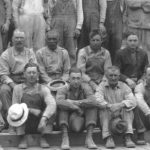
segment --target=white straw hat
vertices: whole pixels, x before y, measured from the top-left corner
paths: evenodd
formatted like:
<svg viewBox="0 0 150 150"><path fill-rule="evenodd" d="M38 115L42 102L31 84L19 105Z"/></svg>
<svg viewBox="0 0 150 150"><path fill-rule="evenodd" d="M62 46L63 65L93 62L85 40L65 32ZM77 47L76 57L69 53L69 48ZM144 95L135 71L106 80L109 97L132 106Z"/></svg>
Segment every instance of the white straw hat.
<svg viewBox="0 0 150 150"><path fill-rule="evenodd" d="M29 110L26 104L25 103L17 104L19 103L15 104L14 104L9 108L8 113L7 119L8 123L12 126L17 127L21 126L27 119L28 118Z"/></svg>

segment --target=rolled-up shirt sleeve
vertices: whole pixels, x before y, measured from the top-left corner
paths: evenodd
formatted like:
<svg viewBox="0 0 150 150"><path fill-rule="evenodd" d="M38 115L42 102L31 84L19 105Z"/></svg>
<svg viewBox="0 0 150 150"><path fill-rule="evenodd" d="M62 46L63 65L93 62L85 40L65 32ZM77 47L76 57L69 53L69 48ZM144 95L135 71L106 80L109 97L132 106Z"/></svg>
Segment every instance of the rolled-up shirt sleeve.
<svg viewBox="0 0 150 150"><path fill-rule="evenodd" d="M107 4L107 0L99 0L100 10L100 23L104 23L105 22L106 14Z"/></svg>
<svg viewBox="0 0 150 150"><path fill-rule="evenodd" d="M48 76L48 75L45 68L43 61L44 57L42 57L42 53L39 51L37 51L36 54L37 63L38 63L40 69L40 73L41 77L44 82L48 83L53 80Z"/></svg>
<svg viewBox="0 0 150 150"><path fill-rule="evenodd" d="M85 75L86 69L86 53L84 47L83 49L79 50L77 62L77 68L78 66L79 70L80 68L83 73L82 77L84 81L88 82L92 79L86 74Z"/></svg>
<svg viewBox="0 0 150 150"><path fill-rule="evenodd" d="M63 70L64 68L62 78L65 82L66 81L69 79L69 71L71 67L70 63L70 59L67 51L65 50L63 50L63 57L64 55L63 59L64 57L63 64L64 62L63 66L64 66Z"/></svg>
<svg viewBox="0 0 150 150"><path fill-rule="evenodd" d="M145 115L149 115L150 113L150 108L146 102L144 98L145 87L144 87L143 83L141 83L135 87L135 98L136 96L137 105L140 109Z"/></svg>
<svg viewBox="0 0 150 150"><path fill-rule="evenodd" d="M136 103L135 97L131 89L125 84L124 85L124 100L121 102L125 104L126 108L130 110L135 108L137 104Z"/></svg>
<svg viewBox="0 0 150 150"><path fill-rule="evenodd" d="M84 16L83 18L83 13L82 0L76 0L76 4L77 14L77 23L76 27L77 29L81 29L83 24L83 20Z"/></svg>
<svg viewBox="0 0 150 150"><path fill-rule="evenodd" d="M106 51L105 57L107 57L105 59L104 70L107 70L108 67L112 66L111 56L110 55L109 51Z"/></svg>
<svg viewBox="0 0 150 150"><path fill-rule="evenodd" d="M1 82L4 84L8 84L14 81L9 77L10 73L10 68L8 60L9 60L9 56L8 51L6 51L3 53L2 54L0 58L0 72Z"/></svg>
<svg viewBox="0 0 150 150"><path fill-rule="evenodd" d="M43 116L46 116L47 118L51 118L54 113L55 115L56 109L56 102L53 96L52 96L50 91L48 87L44 86L42 86L42 91L44 99L46 106L44 113L43 111Z"/></svg>
<svg viewBox="0 0 150 150"><path fill-rule="evenodd" d="M104 93L105 87L103 83L101 83L96 90L95 95L97 103L98 101L100 105L103 106L107 105L108 103L104 98Z"/></svg>

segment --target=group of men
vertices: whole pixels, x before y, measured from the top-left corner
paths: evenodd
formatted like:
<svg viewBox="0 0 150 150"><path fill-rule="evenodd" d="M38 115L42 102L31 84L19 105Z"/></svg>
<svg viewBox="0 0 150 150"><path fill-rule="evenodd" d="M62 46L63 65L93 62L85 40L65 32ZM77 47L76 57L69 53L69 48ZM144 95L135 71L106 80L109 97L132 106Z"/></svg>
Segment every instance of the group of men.
<svg viewBox="0 0 150 150"><path fill-rule="evenodd" d="M53 128L53 121L57 122L62 132L62 140L61 149L70 149L68 130L79 132L86 128L87 132L85 141L85 145L90 149L96 149L97 147L92 137L93 130L97 126L97 119L100 120L100 126L102 129L102 136L106 143L106 148L115 148L115 143L113 137L114 134L124 134L125 143L126 147L130 148L135 147L135 143L132 141L133 127L136 129L137 135L136 143L141 145L145 144L144 135L145 130L149 128L150 122L150 105L149 100L150 68L148 60L149 28L150 2L147 0L52 0L13 0L12 3L8 0L4 0L0 8L0 12L2 6L2 12L0 16L4 17L1 28L0 43L2 40L2 44L0 60L0 78L1 82L0 91L1 112L5 122L5 128L9 127L10 130L16 132L20 137L20 142L18 147L23 149L28 147L26 136L28 132L37 132L41 133L40 146L44 148L50 147L46 140L46 135L52 132ZM48 88L51 82L60 80L66 83L65 86L58 90L55 94ZM12 39L12 46L7 48L8 41L7 36L9 28L13 21L15 28ZM123 29L126 34L124 38L124 45L121 49ZM11 20L11 13L14 18ZM6 12L4 16L5 9L6 7ZM107 36L105 36L107 29Z"/></svg>
<svg viewBox="0 0 150 150"><path fill-rule="evenodd" d="M58 120L59 129L62 131L62 140L61 149L70 149L68 130L80 132L86 127L87 133L85 143L89 149L96 149L97 147L93 140L92 135L94 129L97 125L97 119L99 118L102 131L102 136L106 143L106 148L114 148L115 144L113 138L113 134L125 134L125 143L126 147L136 147L132 140L133 130L133 125L134 123L137 133L137 144L145 144L144 136L145 128L144 123L149 124L149 121L145 120L141 120L141 115L149 118L148 92L149 74L149 66L145 71L145 69L148 64L148 54L142 49L139 46L138 36L134 33L130 32L126 35L126 47L122 50L118 51L116 56L115 63L116 66L112 66L111 57L109 51L102 47L102 37L99 30L94 30L90 32L89 37L90 44L79 51L78 55L77 66L71 68L69 56L67 50L58 45L59 35L55 29L46 33L46 46L40 49L35 54L32 49L24 47L25 39L25 33L18 29L14 31L13 38L13 46L4 51L0 58L0 70L1 82L2 84L0 89L1 103L2 107L1 112L7 127L9 123L9 129L20 136L19 148L27 148L27 143L26 134L33 132L33 133L37 132L41 133L40 146L44 148L50 147L46 140L46 135L52 132L54 121ZM55 95L53 93L48 87L50 82L60 80L68 83L67 85L59 89ZM141 83L136 87L135 87L137 83ZM135 90L135 97L134 94L134 88Z"/></svg>
<svg viewBox="0 0 150 150"><path fill-rule="evenodd" d="M149 57L149 34L150 28L149 24L150 22L149 18L150 12L150 4L149 0L93 0L38 0L40 1L33 0L31 3L30 0L3 0L0 9L1 13L0 17L1 19L0 46L1 54L6 48L11 39L12 31L17 28L21 29L25 32L26 36L26 47L31 48L35 51L41 48L45 45L45 31L48 31L52 29L58 29L60 36L59 45L67 49L70 57L71 65L74 65L76 61L76 56L77 50L89 45L89 39L87 38L91 30L95 29L99 29L103 35L103 46L109 50L112 57L113 62L115 57L116 51L122 46L123 33L129 31L135 31L139 38L140 38L141 46L145 48L148 52Z"/></svg>

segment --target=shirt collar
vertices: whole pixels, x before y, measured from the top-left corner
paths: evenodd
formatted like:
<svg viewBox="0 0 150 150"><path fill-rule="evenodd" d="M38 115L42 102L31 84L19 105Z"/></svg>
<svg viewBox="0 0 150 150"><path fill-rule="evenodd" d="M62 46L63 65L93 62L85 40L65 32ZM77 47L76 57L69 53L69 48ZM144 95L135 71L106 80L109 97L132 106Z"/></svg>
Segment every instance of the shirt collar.
<svg viewBox="0 0 150 150"><path fill-rule="evenodd" d="M119 88L120 90L121 86L121 82L119 80L118 83L115 88ZM105 82L104 86L106 87L110 87L109 82L107 81L103 81Z"/></svg>
<svg viewBox="0 0 150 150"><path fill-rule="evenodd" d="M140 50L140 48L138 46L136 50L135 51L135 52L139 52ZM131 52L130 48L128 48L127 46L127 50L130 54Z"/></svg>
<svg viewBox="0 0 150 150"><path fill-rule="evenodd" d="M57 53L59 49L59 46L56 46L58 47L54 50L52 50L47 47L46 48L46 52L49 53Z"/></svg>
<svg viewBox="0 0 150 150"><path fill-rule="evenodd" d="M16 51L15 47L14 49L13 47L13 52L14 56L19 56L17 55L24 56L26 51L24 47L24 50L21 52Z"/></svg>
<svg viewBox="0 0 150 150"><path fill-rule="evenodd" d="M30 87L26 84L24 83L22 84L23 90L24 90ZM33 86L31 87L36 88L37 88L39 84L38 83L36 84Z"/></svg>
<svg viewBox="0 0 150 150"><path fill-rule="evenodd" d="M99 51L98 50L96 54L104 55L105 54L105 50L102 46L101 49ZM93 54L94 53L90 46L88 46L89 52L91 54Z"/></svg>

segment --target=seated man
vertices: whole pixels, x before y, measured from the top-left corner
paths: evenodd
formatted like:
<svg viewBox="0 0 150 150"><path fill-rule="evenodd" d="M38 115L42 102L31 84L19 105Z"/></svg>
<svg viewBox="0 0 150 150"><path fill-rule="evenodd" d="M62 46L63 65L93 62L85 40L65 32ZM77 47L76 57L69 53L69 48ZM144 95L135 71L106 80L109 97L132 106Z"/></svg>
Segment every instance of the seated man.
<svg viewBox="0 0 150 150"><path fill-rule="evenodd" d="M64 48L57 46L59 38L58 33L58 32L54 30L52 30L48 32L46 36L46 42L47 46L45 47L44 47L36 52L37 61L40 67L41 72L41 76L42 80L46 83L48 83L53 80L57 79L61 79L65 81L67 81L69 76L70 62L69 56L67 50L64 49Z"/></svg>
<svg viewBox="0 0 150 150"><path fill-rule="evenodd" d="M70 71L70 82L69 87L64 88L58 91L56 98L57 105L59 109L58 116L59 114L59 124L61 128L62 132L62 141L61 148L64 149L70 149L69 143L68 132L68 128L71 129L76 132L80 132L82 127L83 127L84 121L85 118L85 124L87 131L86 139L85 142L86 146L90 149L94 149L98 147L94 143L92 136L93 130L96 124L97 114L97 109L94 107L92 107L92 103L95 101L95 97L93 95L92 89L86 83L82 83L82 74L81 70L76 68L72 68Z"/></svg>
<svg viewBox="0 0 150 150"><path fill-rule="evenodd" d="M2 84L0 88L0 98L3 106L2 107L3 110L2 111L4 119L6 119L6 116L8 109L12 103L11 101L12 99L12 91L15 85L18 84L22 83L24 80L23 72L24 68L25 65L30 61L36 62L36 58L34 52L30 49L24 47L25 39L25 34L24 32L19 30L15 30L13 36L13 44L14 46L9 48L5 51L2 54L0 60L0 75Z"/></svg>
<svg viewBox="0 0 150 150"><path fill-rule="evenodd" d="M89 34L90 44L90 45L80 50L79 51L77 63L77 67L81 69L83 73L83 79L90 84L94 91L95 91L98 85L102 80L104 74L104 70L108 69L106 68L112 65L111 60L110 54L108 50L107 50L102 47L101 46L102 42L102 38L100 33L99 30L94 30Z"/></svg>
<svg viewBox="0 0 150 150"><path fill-rule="evenodd" d="M113 132L110 127L111 125L112 127L111 120L114 118L118 118L118 117L124 121L125 121L126 125L126 130L124 131L125 137L125 143L126 147L130 148L135 147L135 145L131 139L131 135L133 134L133 127L132 129L133 118L134 118L132 109L135 108L136 104L135 98L133 94L131 89L124 83L119 81L120 71L118 67L114 66L112 66L107 69L105 73L107 80L102 82L101 83L97 89L96 94L95 92L96 99L100 104L103 109L100 109L99 112L100 121L102 128L102 136L106 141L106 147L109 148L114 148L115 146L115 144L112 136Z"/></svg>
<svg viewBox="0 0 150 150"><path fill-rule="evenodd" d="M148 65L148 56L146 52L141 48L139 46L139 40L137 34L133 33L134 32L130 32L126 34L126 47L118 51L116 55L115 61L115 65L119 67L121 72L121 76L120 80L127 83L130 87L130 88L134 89L136 85L136 83L140 82L141 79L144 73L144 68L145 70L146 65Z"/></svg>
<svg viewBox="0 0 150 150"><path fill-rule="evenodd" d="M137 105L141 111L140 111L141 113L140 114L142 119L144 123L146 128L149 130L150 128L150 87L149 89L150 85L150 65L148 65L145 70L146 74L145 72L145 80L139 84L135 87L135 94L137 102Z"/></svg>
<svg viewBox="0 0 150 150"><path fill-rule="evenodd" d="M144 77L144 70L148 63L148 56L146 52L141 48L139 46L139 40L137 34L136 34L132 32L128 32L126 35L126 47L122 49L117 52L115 61L115 65L119 67L121 72L120 80L127 83L130 88L133 89L135 88L136 84L137 83L141 82L143 77ZM138 137L136 143L137 141L137 144L141 145L145 144L144 138L144 134L145 128L138 111L139 111L137 106L136 109L134 111L134 126L136 130Z"/></svg>
<svg viewBox="0 0 150 150"><path fill-rule="evenodd" d="M8 116L7 119L11 126L16 126L16 131L17 135L20 135L20 142L18 146L19 148L23 149L27 148L26 132L27 133L35 132L38 130L42 135L40 142L40 146L43 148L48 148L49 146L45 138L45 134L46 134L50 133L52 129L52 124L49 123L51 122L52 123L52 119L51 118L54 114L56 110L56 103L53 97L50 92L49 88L45 86L38 83L39 75L39 67L34 63L27 63L24 69L24 72L25 82L21 84L15 86L13 93L12 103L14 104L18 103L20 104L25 103L29 109L29 115L27 118L26 122L22 124L19 123L23 121L21 121L23 116L18 118L17 117L16 115L18 111L16 108L16 112L16 114L14 109L13 108L13 104L10 108L8 112ZM15 113L12 113L10 112L14 112Z"/></svg>

